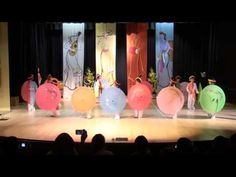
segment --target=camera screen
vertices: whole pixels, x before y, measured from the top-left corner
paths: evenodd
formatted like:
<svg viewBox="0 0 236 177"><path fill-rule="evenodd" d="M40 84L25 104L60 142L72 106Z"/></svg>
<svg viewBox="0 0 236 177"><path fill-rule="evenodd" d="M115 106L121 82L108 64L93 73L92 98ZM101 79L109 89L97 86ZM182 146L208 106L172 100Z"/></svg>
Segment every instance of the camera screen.
<svg viewBox="0 0 236 177"><path fill-rule="evenodd" d="M76 132L76 135L81 135L83 132L83 130L76 130L75 134Z"/></svg>

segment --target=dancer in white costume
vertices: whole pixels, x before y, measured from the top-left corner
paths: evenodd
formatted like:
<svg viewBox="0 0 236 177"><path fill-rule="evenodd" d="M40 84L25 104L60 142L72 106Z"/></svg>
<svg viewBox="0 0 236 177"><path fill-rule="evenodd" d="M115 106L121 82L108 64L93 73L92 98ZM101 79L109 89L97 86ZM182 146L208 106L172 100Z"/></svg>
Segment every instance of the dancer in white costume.
<svg viewBox="0 0 236 177"><path fill-rule="evenodd" d="M52 117L56 117L60 116L60 111L59 111L61 107L61 103L59 103L55 111L54 109L52 112ZM47 82L50 83L58 87L58 81L52 78Z"/></svg>
<svg viewBox="0 0 236 177"><path fill-rule="evenodd" d="M103 89L110 87L110 86L109 82L105 79L99 74L97 74L96 77L96 82L94 83L94 87L95 95L96 97L100 97L101 93L102 93Z"/></svg>
<svg viewBox="0 0 236 177"><path fill-rule="evenodd" d="M119 84L116 80L112 85L114 87L115 87L119 88L120 84L120 82ZM114 118L115 120L119 120L120 118L120 114L119 113L115 113L115 117Z"/></svg>
<svg viewBox="0 0 236 177"><path fill-rule="evenodd" d="M37 85L35 81L34 80L34 75L32 74L28 77L29 87L29 94L30 92L29 96L28 109L28 111L35 111L35 94L37 89Z"/></svg>
<svg viewBox="0 0 236 177"><path fill-rule="evenodd" d="M137 118L142 118L143 114L143 110L134 110L134 117ZM136 83L134 84L138 85L136 84L141 84L142 80L141 77L138 77L135 79Z"/></svg>
<svg viewBox="0 0 236 177"><path fill-rule="evenodd" d="M214 78L210 78L212 79L208 79L209 86L210 85L215 85L216 81ZM217 118L216 117L215 114L213 114L209 113L208 116L209 117L213 119Z"/></svg>

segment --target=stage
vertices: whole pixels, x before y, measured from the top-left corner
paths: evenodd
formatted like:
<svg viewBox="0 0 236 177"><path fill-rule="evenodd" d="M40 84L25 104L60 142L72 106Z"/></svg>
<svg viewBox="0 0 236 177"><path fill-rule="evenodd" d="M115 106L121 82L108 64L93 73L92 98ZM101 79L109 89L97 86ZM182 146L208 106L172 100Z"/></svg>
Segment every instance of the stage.
<svg viewBox="0 0 236 177"><path fill-rule="evenodd" d="M70 134L76 142L80 142L80 136L75 134L75 129L86 129L88 133L88 137L85 142L90 142L92 138L95 134L100 133L106 137L106 141L115 143L122 142L133 142L138 135L143 135L147 137L150 142L171 142L175 141L180 137L187 137L193 140L211 140L218 135L222 135L228 137L236 131L236 106L227 104L221 113L216 114L216 119L210 119L199 107L194 111L189 111L185 108L178 114L178 118L174 119L163 116L156 107L155 99L149 109L144 112L143 118L139 119L133 117L133 111L127 107L122 113L120 120L115 120L111 114L107 114L102 111L99 105L95 107L92 113L93 117L92 119L87 119L82 114L74 112L69 102L64 102L61 111L61 115L58 117L50 117L51 113L37 109L35 113L28 113L25 103L12 108L11 112L0 115L0 136L15 136L22 139L45 140L54 140L59 133L66 132ZM128 141L116 141L115 138L128 138Z"/></svg>

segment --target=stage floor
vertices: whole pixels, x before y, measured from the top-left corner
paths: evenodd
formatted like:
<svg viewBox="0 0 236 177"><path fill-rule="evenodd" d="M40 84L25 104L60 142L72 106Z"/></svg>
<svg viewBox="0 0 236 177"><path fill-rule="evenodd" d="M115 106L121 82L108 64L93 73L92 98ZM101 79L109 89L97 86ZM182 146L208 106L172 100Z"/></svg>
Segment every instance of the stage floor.
<svg viewBox="0 0 236 177"><path fill-rule="evenodd" d="M58 134L65 132L69 133L77 143L80 141L80 136L75 134L75 129L86 129L88 133L88 137L86 142L90 142L93 136L98 133L102 133L105 137L107 142L118 142L113 140L118 137L128 138L128 142L133 142L138 135L143 135L147 137L150 142L171 142L175 141L180 137L187 137L193 140L211 140L218 135L222 135L228 137L236 131L236 105L229 105L225 106L224 110L216 115L216 119L211 119L206 116L208 115L198 108L194 111L189 111L185 108L178 114L178 118L176 119L169 118L162 115L157 108L153 100L153 104L144 113L143 118L139 119L133 117L133 111L127 107L121 115L121 120L114 120L113 115L104 113L98 104L92 112L93 115L93 119L87 119L81 114L73 111L70 103L64 102L61 111L61 115L58 117L50 117L51 113L37 109L35 113L28 113L25 104L12 108L11 112L0 116L0 136L14 136L25 139L42 140L54 140Z"/></svg>

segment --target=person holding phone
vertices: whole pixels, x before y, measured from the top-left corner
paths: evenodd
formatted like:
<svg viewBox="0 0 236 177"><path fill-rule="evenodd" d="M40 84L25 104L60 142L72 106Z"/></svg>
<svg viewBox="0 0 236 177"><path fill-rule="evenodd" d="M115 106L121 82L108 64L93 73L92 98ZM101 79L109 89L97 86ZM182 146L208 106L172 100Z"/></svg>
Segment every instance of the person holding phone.
<svg viewBox="0 0 236 177"><path fill-rule="evenodd" d="M216 80L213 78L209 78L208 80L208 84L211 85L215 85L216 84ZM213 118L211 119L215 119L216 118L215 114L209 113L208 112L208 117Z"/></svg>

